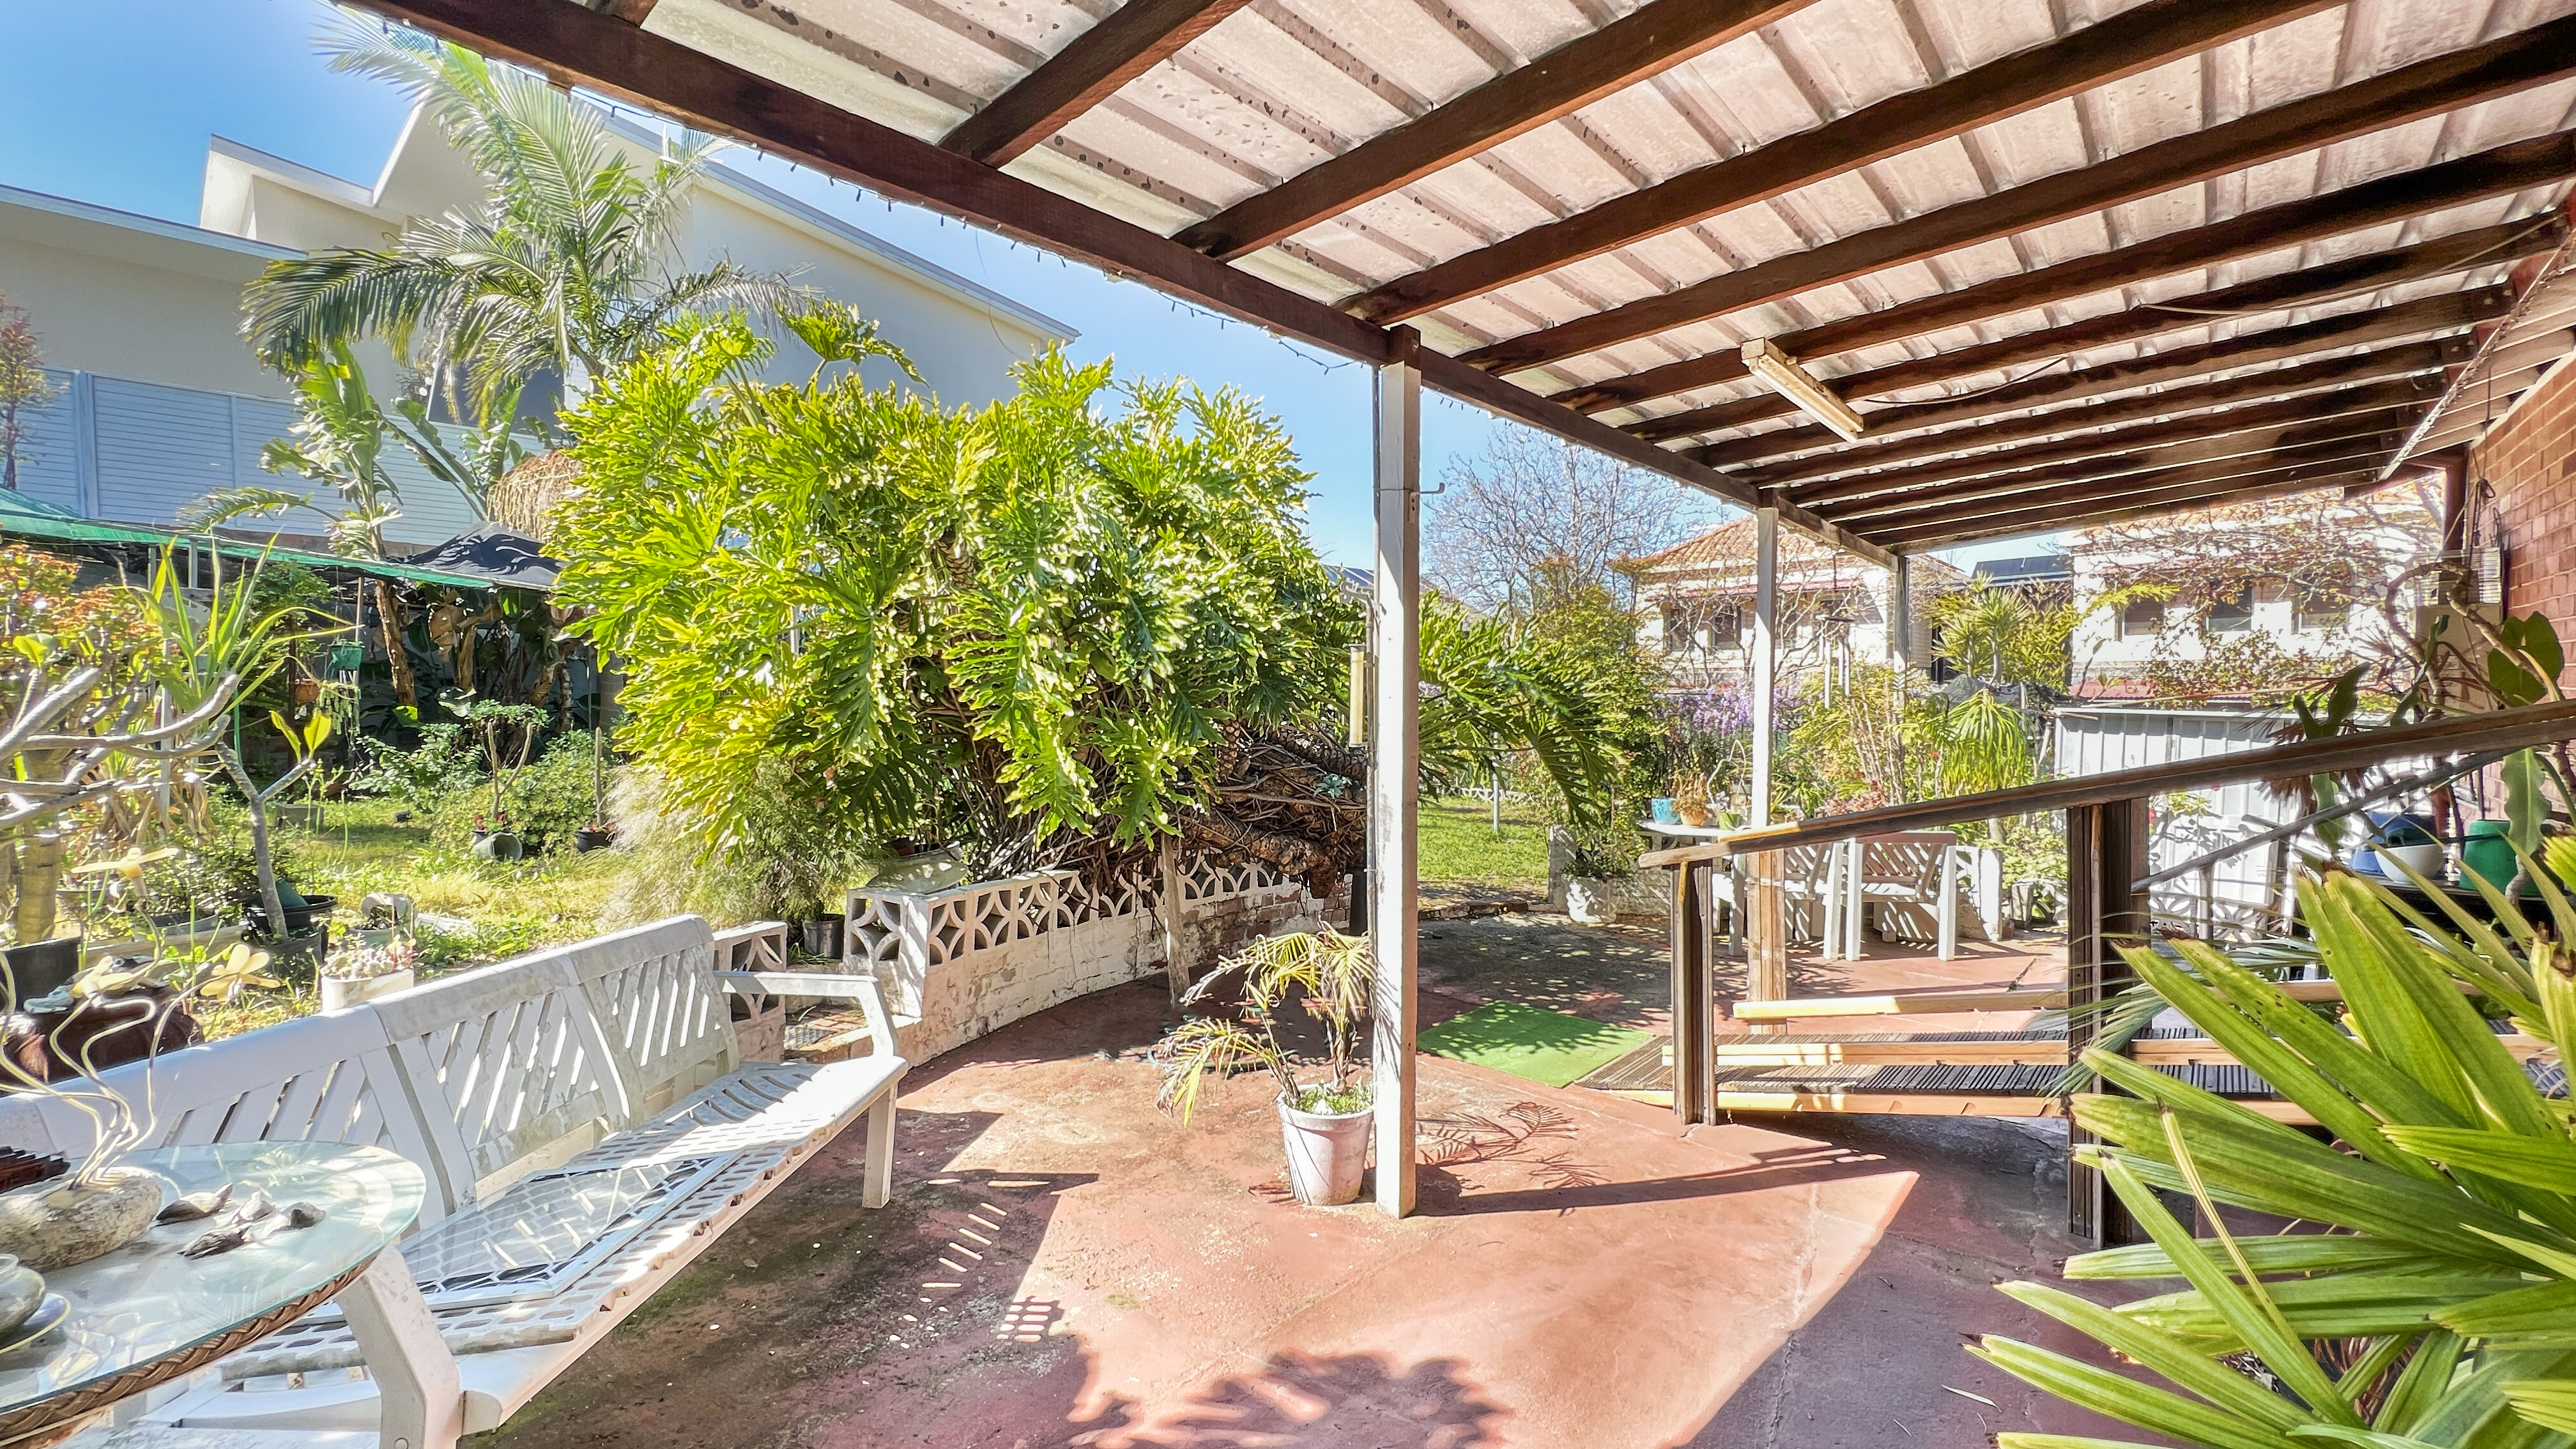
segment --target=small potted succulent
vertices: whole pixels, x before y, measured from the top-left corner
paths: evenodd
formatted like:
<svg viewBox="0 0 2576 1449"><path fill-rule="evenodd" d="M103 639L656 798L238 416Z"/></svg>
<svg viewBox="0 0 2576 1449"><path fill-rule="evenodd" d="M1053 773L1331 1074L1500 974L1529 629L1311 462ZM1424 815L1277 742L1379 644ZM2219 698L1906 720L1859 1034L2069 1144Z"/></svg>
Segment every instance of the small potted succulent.
<svg viewBox="0 0 2576 1449"><path fill-rule="evenodd" d="M1187 1121L1195 1110L1204 1075L1258 1065L1270 1073L1278 1088L1277 1104L1292 1193L1308 1205L1343 1204L1358 1198L1368 1155L1373 1104L1370 1083L1354 1057L1355 1028L1366 1016L1374 972L1368 940L1327 930L1287 934L1253 942L1193 986L1181 999L1183 1010L1208 1001L1220 986L1241 982L1238 1014L1189 1016L1156 1051L1165 1079L1158 1103ZM1280 1010L1293 999L1325 1031L1325 1075L1315 1082L1300 1081L1293 1052L1276 1035Z"/></svg>
<svg viewBox="0 0 2576 1449"><path fill-rule="evenodd" d="M416 983L421 953L416 941L398 932L382 942L361 941L332 954L323 966L318 979L322 1011L331 1012L407 988Z"/></svg>

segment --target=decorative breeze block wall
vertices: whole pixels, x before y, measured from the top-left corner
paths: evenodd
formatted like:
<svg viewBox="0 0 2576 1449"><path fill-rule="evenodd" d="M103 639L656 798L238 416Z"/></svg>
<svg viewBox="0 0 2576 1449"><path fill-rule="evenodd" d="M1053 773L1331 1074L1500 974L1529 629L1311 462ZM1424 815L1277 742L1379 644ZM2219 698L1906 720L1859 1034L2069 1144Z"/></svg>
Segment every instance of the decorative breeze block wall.
<svg viewBox="0 0 2576 1449"><path fill-rule="evenodd" d="M1043 871L921 894L861 889L850 892L846 908L845 957L850 970L871 970L886 987L903 1056L920 1062L1024 1017L1093 991L1164 974L1161 874L1152 862L1140 862L1097 891L1071 871ZM1180 946L1195 975L1242 942L1288 930L1313 929L1347 919L1347 890L1323 901L1261 864L1231 865L1194 855L1181 866Z"/></svg>

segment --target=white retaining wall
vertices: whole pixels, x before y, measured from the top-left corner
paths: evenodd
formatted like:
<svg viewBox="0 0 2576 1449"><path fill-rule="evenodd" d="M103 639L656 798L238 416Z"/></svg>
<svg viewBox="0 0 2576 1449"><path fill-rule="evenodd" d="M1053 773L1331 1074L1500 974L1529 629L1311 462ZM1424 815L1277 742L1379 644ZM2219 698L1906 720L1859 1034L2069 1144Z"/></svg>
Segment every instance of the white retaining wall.
<svg viewBox="0 0 2576 1449"><path fill-rule="evenodd" d="M924 893L859 889L849 892L844 953L852 970L873 970L888 992L903 1056L918 1062L983 1036L1013 1021L1094 991L1164 974L1160 871L1143 861L1103 891L1090 890L1074 871L1044 871ZM1287 931L1342 924L1348 914L1346 893L1323 901L1259 864L1231 866L1194 856L1182 865L1181 952L1195 975L1246 940Z"/></svg>

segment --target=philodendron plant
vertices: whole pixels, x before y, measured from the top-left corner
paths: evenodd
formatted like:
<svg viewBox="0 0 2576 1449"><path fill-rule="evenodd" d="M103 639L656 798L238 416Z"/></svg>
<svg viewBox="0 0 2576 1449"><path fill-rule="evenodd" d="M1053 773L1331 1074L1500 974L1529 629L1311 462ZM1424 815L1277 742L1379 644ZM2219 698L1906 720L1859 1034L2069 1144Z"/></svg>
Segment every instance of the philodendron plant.
<svg viewBox="0 0 2576 1449"><path fill-rule="evenodd" d="M1218 989L1240 977L1246 1019L1191 1015L1167 1037L1158 1054L1165 1080L1158 1102L1187 1121L1197 1106L1203 1075L1257 1065L1271 1072L1284 1103L1294 1111L1331 1114L1359 1113L1370 1105L1369 1083L1354 1057L1356 1025L1367 1016L1374 969L1368 938L1344 936L1327 928L1318 932L1283 934L1251 943L1190 988L1180 1000L1184 1010L1207 999ZM1293 998L1325 1030L1325 1076L1314 1082L1299 1081L1294 1054L1276 1035L1279 1011Z"/></svg>
<svg viewBox="0 0 2576 1449"><path fill-rule="evenodd" d="M2076 1097L2074 1121L2103 1140L2079 1155L2102 1173L2153 1241L2070 1260L2068 1278L2179 1284L2178 1290L2107 1307L2039 1283L2004 1284L2002 1292L2089 1335L2165 1384L1992 1335L1971 1350L2039 1388L2174 1441L2233 1449L2307 1449L2335 1443L2389 1449L2559 1449L2576 1443L2576 1128L2561 1082L2567 1045L2576 1038L2576 909L2541 877L2557 930L2554 941L2507 907L2492 927L2435 896L2458 930L2446 931L2380 886L2343 872L2302 883L2301 897L2319 955L2345 993L2339 1017L2308 1006L2206 942L2176 942L2176 959L2138 948L2124 953L2144 982L2334 1137L2333 1145L2118 1055L2088 1050L2083 1064L2125 1094ZM2113 1440L2006 1432L2000 1449L2118 1449ZM2237 1235L2218 1216L2221 1203L2293 1221L2292 1232ZM2157 1193L2187 1195L2213 1236L2196 1239ZM2576 867L2576 841L2550 841L2551 866Z"/></svg>

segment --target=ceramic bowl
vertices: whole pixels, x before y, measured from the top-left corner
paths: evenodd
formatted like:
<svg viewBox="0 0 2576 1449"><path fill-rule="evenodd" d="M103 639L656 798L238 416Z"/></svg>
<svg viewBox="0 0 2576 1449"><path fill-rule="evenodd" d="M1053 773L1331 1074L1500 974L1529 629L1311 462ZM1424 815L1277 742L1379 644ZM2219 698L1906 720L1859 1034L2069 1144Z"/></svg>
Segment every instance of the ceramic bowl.
<svg viewBox="0 0 2576 1449"><path fill-rule="evenodd" d="M2445 875L2446 847L2439 844L2418 844L2414 845L2382 845L2375 848L2383 858L2400 863L2415 874L2430 880L2439 880ZM2389 874L2401 874L2393 869Z"/></svg>

